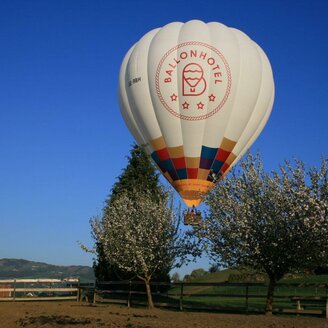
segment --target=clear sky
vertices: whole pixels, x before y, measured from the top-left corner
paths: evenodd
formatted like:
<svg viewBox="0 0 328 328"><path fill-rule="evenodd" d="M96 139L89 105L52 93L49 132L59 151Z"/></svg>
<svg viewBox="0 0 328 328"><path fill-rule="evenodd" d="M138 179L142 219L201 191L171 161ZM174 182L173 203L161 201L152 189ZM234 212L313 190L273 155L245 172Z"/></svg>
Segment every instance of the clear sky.
<svg viewBox="0 0 328 328"><path fill-rule="evenodd" d="M206 1L184 0L147 1L127 0L116 1L88 0L0 0L0 258L21 258L61 265L75 264L92 265L92 256L81 251L77 241L91 245L89 218L101 213L104 201L117 177L125 166L133 140L124 124L119 111L117 97L118 74L121 61L129 48L148 31L174 21L185 22L192 19L199 19L206 22L217 21L244 31L264 49L272 64L276 88L276 97L271 118L252 150L261 150L266 170L276 169L285 159L300 158L310 165L319 165L321 155L328 155L328 41L328 2L324 0L271 0L212 0Z"/></svg>

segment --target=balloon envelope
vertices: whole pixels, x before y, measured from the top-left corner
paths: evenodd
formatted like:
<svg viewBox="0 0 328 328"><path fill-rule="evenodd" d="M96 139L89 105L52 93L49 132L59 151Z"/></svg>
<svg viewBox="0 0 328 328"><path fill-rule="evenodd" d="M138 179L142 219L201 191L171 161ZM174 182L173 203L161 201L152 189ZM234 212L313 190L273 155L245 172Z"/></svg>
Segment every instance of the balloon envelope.
<svg viewBox="0 0 328 328"><path fill-rule="evenodd" d="M177 191L188 206L198 205L209 190L219 181L254 142L266 124L272 108L274 96L274 83L270 64L263 50L253 41L241 31L215 22L206 24L196 19L185 23L175 22L149 32L128 51L121 66L119 81L119 96L121 112L129 129L139 144L143 145L166 178Z"/></svg>

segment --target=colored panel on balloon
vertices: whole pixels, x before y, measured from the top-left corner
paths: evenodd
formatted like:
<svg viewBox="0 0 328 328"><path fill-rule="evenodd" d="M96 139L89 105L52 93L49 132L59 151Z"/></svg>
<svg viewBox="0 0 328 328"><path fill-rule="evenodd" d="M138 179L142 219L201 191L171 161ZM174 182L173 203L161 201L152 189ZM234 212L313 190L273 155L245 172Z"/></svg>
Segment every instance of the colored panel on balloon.
<svg viewBox="0 0 328 328"><path fill-rule="evenodd" d="M198 157L185 157L186 165L187 168L197 168L198 170L199 166L200 158Z"/></svg>
<svg viewBox="0 0 328 328"><path fill-rule="evenodd" d="M184 157L184 149L182 145L181 146L175 147L169 147L167 148L170 156L172 158L179 158Z"/></svg>
<svg viewBox="0 0 328 328"><path fill-rule="evenodd" d="M178 180L173 182L172 184L173 186L184 200L186 202L187 206L198 206L199 204L207 193L213 186L213 182L208 181L204 180L194 179L186 179L182 180Z"/></svg>
<svg viewBox="0 0 328 328"><path fill-rule="evenodd" d="M203 145L202 148L201 154L201 158L212 159L212 161L215 157L217 153L218 149L219 148L215 148L207 147Z"/></svg>
<svg viewBox="0 0 328 328"><path fill-rule="evenodd" d="M225 162L221 169L221 172L224 173L229 167L230 166L226 163Z"/></svg>
<svg viewBox="0 0 328 328"><path fill-rule="evenodd" d="M164 148L156 151L160 160L163 161L168 160L170 158L167 148Z"/></svg>
<svg viewBox="0 0 328 328"><path fill-rule="evenodd" d="M161 160L160 165L165 168L165 171L170 171L168 172L175 171L175 169L171 160L169 159L163 161L162 162Z"/></svg>
<svg viewBox="0 0 328 328"><path fill-rule="evenodd" d="M179 178L180 179L187 179L187 170L185 169L177 169L176 171Z"/></svg>
<svg viewBox="0 0 328 328"><path fill-rule="evenodd" d="M163 163L164 162L159 162L157 165L162 172L163 173L167 172L167 170Z"/></svg>
<svg viewBox="0 0 328 328"><path fill-rule="evenodd" d="M207 169L201 169L201 167L198 171L198 175L197 178L201 180L207 180L208 174L209 174L209 170Z"/></svg>
<svg viewBox="0 0 328 328"><path fill-rule="evenodd" d="M224 164L224 162L217 160L216 159L213 163L212 167L210 168L214 171L212 172L218 173L223 166Z"/></svg>
<svg viewBox="0 0 328 328"><path fill-rule="evenodd" d="M198 175L198 168L187 168L187 171L188 179L197 179Z"/></svg>
<svg viewBox="0 0 328 328"><path fill-rule="evenodd" d="M157 165L159 165L160 161L160 159L157 153L154 151L151 155L152 158Z"/></svg>
<svg viewBox="0 0 328 328"><path fill-rule="evenodd" d="M163 137L162 136L156 139L151 140L150 143L153 149L155 150L159 150L165 148L166 146L165 142Z"/></svg>
<svg viewBox="0 0 328 328"><path fill-rule="evenodd" d="M177 170L172 169L174 170L168 170L168 172L170 175L173 181L178 180L179 180L179 177L176 171Z"/></svg>
<svg viewBox="0 0 328 328"><path fill-rule="evenodd" d="M160 159L156 151L152 153L151 156L154 161L162 172L165 173L167 170L167 165L162 161Z"/></svg>
<svg viewBox="0 0 328 328"><path fill-rule="evenodd" d="M225 162L229 165L230 165L234 162L237 157L234 153L230 153L230 154L229 156Z"/></svg>
<svg viewBox="0 0 328 328"><path fill-rule="evenodd" d="M203 169L210 169L212 165L213 161L213 159L203 158L201 158L200 161L200 168Z"/></svg>
<svg viewBox="0 0 328 328"><path fill-rule="evenodd" d="M231 152L235 146L236 144L236 142L227 138L224 137L219 148L226 151Z"/></svg>
<svg viewBox="0 0 328 328"><path fill-rule="evenodd" d="M171 159L175 168L178 169L185 169L186 167L186 165L185 158L183 157L179 158L173 158Z"/></svg>
<svg viewBox="0 0 328 328"><path fill-rule="evenodd" d="M229 151L224 150L220 148L217 153L216 158L216 160L218 160L222 162L225 162L228 157L229 157L230 153Z"/></svg>

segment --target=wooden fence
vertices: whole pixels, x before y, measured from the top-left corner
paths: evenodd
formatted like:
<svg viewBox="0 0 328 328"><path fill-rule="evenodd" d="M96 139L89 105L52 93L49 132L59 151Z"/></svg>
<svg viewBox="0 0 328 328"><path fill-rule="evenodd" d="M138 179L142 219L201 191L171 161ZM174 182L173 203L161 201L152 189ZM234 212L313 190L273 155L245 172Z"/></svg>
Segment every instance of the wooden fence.
<svg viewBox="0 0 328 328"><path fill-rule="evenodd" d="M266 283L153 283L151 285L154 302L157 306L177 308L181 310L193 309L198 310L229 312L258 313L264 312L267 289ZM99 282L95 288L94 284L81 284L78 279L14 279L10 280L0 280L0 301L67 300L119 303L129 306L146 304L147 300L144 283L139 281L115 281ZM307 314L312 315L325 315L328 319L328 284L284 284L280 283L276 286L274 298L274 312L279 313Z"/></svg>
<svg viewBox="0 0 328 328"><path fill-rule="evenodd" d="M68 279L18 279L0 280L0 301L24 301L47 300L79 300L79 293L80 289L79 279L75 278L70 278Z"/></svg>
<svg viewBox="0 0 328 328"><path fill-rule="evenodd" d="M232 312L264 312L267 290L267 285L264 283L151 283L153 297L156 305L163 307L174 307L181 310L188 309L208 310ZM328 319L328 284L285 284L281 283L276 286L274 301L274 312L279 313L307 314L312 315L325 315ZM128 306L135 304L146 304L146 294L143 282L123 281L110 281L106 282L99 282L96 289L92 291L94 303L99 302L106 302L126 304Z"/></svg>

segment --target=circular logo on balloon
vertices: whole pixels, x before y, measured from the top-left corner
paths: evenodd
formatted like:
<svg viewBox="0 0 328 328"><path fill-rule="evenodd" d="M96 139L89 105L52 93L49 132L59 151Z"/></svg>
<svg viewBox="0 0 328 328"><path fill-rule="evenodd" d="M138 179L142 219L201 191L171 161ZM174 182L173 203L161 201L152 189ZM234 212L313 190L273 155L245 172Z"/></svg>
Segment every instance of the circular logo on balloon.
<svg viewBox="0 0 328 328"><path fill-rule="evenodd" d="M231 75L229 65L222 53L214 47L205 43L194 41L182 43L171 49L164 55L159 64L156 73L156 88L157 94L162 104L170 113L179 118L186 120L203 120L217 113L225 104L229 96L231 88Z"/></svg>

